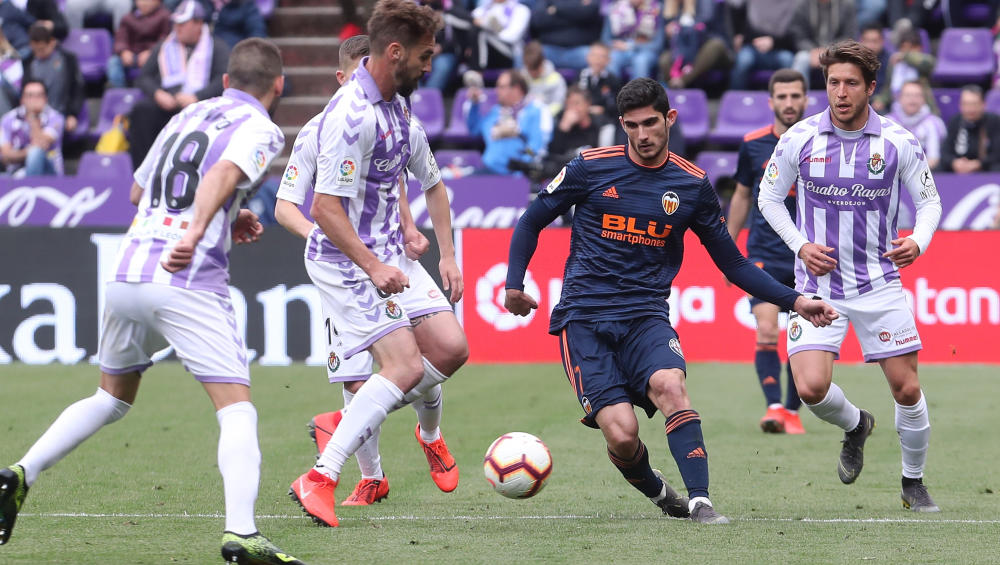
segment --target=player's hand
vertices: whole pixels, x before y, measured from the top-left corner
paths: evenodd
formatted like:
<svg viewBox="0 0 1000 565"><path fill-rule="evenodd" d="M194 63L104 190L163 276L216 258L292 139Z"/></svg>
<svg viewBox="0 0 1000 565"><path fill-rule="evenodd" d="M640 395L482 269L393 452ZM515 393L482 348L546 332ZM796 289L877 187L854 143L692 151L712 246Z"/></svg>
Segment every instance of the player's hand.
<svg viewBox="0 0 1000 565"><path fill-rule="evenodd" d="M398 268L380 263L369 273L372 282L380 292L388 294L395 294L403 292L404 289L409 287L408 277Z"/></svg>
<svg viewBox="0 0 1000 565"><path fill-rule="evenodd" d="M454 256L449 256L441 259L439 266L443 287L446 292L450 291L450 296L449 298L452 303L457 303L462 297L464 293L464 282L462 274L458 267Z"/></svg>
<svg viewBox="0 0 1000 565"><path fill-rule="evenodd" d="M903 268L913 263L920 253L919 247L914 240L907 238L896 238L890 242L897 247L884 253L882 256L891 260L899 268Z"/></svg>
<svg viewBox="0 0 1000 565"><path fill-rule="evenodd" d="M832 306L819 299L810 299L800 295L796 300L793 307L794 311L810 322L816 327L823 327L829 325L840 316Z"/></svg>
<svg viewBox="0 0 1000 565"><path fill-rule="evenodd" d="M525 316L529 315L531 310L538 308L537 301L529 295L517 289L506 289L504 307L513 314L520 316Z"/></svg>
<svg viewBox="0 0 1000 565"><path fill-rule="evenodd" d="M834 248L819 245L814 243L807 243L799 250L799 256L803 261L810 273L817 276L821 276L827 274L835 268L837 264L837 260L828 255L833 252Z"/></svg>
<svg viewBox="0 0 1000 565"><path fill-rule="evenodd" d="M241 209L233 225L232 232L233 241L237 244L242 244L253 243L259 240L260 236L264 229L257 215L249 209Z"/></svg>
<svg viewBox="0 0 1000 565"><path fill-rule="evenodd" d="M405 255L412 260L417 260L430 248L430 242L417 228L404 230L403 234Z"/></svg>
<svg viewBox="0 0 1000 565"><path fill-rule="evenodd" d="M180 241L172 248L169 256L165 261L161 261L161 266L167 271L171 273L175 273L188 267L192 260L197 243L192 243L187 237Z"/></svg>

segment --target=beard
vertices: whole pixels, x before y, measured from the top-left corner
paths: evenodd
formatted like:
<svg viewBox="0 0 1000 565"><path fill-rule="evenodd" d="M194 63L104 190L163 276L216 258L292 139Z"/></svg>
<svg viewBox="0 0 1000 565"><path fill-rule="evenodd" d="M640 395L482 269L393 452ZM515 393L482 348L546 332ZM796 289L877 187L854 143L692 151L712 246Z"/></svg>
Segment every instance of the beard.
<svg viewBox="0 0 1000 565"><path fill-rule="evenodd" d="M423 73L414 78L408 77L405 73L405 69L399 69L395 76L397 93L405 97L409 96L419 86L419 82L423 75Z"/></svg>
<svg viewBox="0 0 1000 565"><path fill-rule="evenodd" d="M273 118L280 104L281 96L275 96L275 97L267 109L269 116Z"/></svg>
<svg viewBox="0 0 1000 565"><path fill-rule="evenodd" d="M787 128L789 128L802 119L804 112L796 112L794 116L790 117L782 113L775 112L775 117Z"/></svg>

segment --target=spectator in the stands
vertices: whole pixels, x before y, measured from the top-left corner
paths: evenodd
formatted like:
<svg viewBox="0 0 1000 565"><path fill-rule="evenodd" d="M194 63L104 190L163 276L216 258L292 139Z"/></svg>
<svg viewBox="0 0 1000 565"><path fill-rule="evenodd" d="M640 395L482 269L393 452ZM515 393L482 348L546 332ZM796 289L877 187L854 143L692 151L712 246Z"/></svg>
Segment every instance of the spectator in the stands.
<svg viewBox="0 0 1000 565"><path fill-rule="evenodd" d="M478 30L476 45L478 54L474 62L480 68L508 68L512 66L518 68L522 67L522 52L530 21L531 9L515 0L486 0L472 11L473 23Z"/></svg>
<svg viewBox="0 0 1000 565"><path fill-rule="evenodd" d="M19 100L19 94L23 77L23 68L21 58L17 51L0 31L0 115L5 114L16 106Z"/></svg>
<svg viewBox="0 0 1000 565"><path fill-rule="evenodd" d="M564 108L554 121L555 125L545 161L552 163L555 172L578 154L581 150L593 147L609 146L614 143L616 123L601 113L593 113L592 102L588 91L574 85L568 89Z"/></svg>
<svg viewBox="0 0 1000 565"><path fill-rule="evenodd" d="M547 108L550 114L554 116L562 110L566 97L567 87L565 79L555 68L552 62L545 58L542 46L538 41L531 41L524 47L524 69L528 86L528 94L530 99L541 104Z"/></svg>
<svg viewBox="0 0 1000 565"><path fill-rule="evenodd" d="M485 143L483 162L487 172L494 174L508 174L512 172L510 162L526 164L535 162L543 156L552 135L552 116L545 107L526 99L528 86L526 81L518 70L506 70L501 73L496 83L497 102L483 117L480 113L479 105L484 97L479 87L470 87L468 91L469 106L466 118L469 132L474 136L481 137Z"/></svg>
<svg viewBox="0 0 1000 565"><path fill-rule="evenodd" d="M580 70L587 66L586 58L591 44L599 40L602 33L603 21L600 11L601 0L536 0L531 13L531 32L533 37L541 42L546 57L558 68L565 68Z"/></svg>
<svg viewBox="0 0 1000 565"><path fill-rule="evenodd" d="M756 70L773 70L792 66L794 59L795 37L790 28L799 0L746 0L746 19L742 33L734 38L734 44L738 49L735 63L730 76L730 89L743 90L749 87L752 72Z"/></svg>
<svg viewBox="0 0 1000 565"><path fill-rule="evenodd" d="M358 14L355 0L340 0L341 12L341 16L343 23L339 35L339 40L342 42L351 37L363 34L365 22L363 18Z"/></svg>
<svg viewBox="0 0 1000 565"><path fill-rule="evenodd" d="M133 0L66 0L65 7L66 18L69 26L73 28L83 28L85 17L98 13L107 13L111 15L112 27L117 28L122 20L132 9Z"/></svg>
<svg viewBox="0 0 1000 565"><path fill-rule="evenodd" d="M795 38L796 52L793 63L793 68L801 73L807 79L806 88L810 86L812 72L821 69L820 57L826 50L828 46L838 40L847 38L854 39L858 34L855 0L802 0L797 7L791 26L791 31Z"/></svg>
<svg viewBox="0 0 1000 565"><path fill-rule="evenodd" d="M946 128L942 119L934 113L926 102L922 83L916 81L908 81L903 84L888 116L914 134L923 150L930 168L936 169L941 159L941 146L946 133Z"/></svg>
<svg viewBox="0 0 1000 565"><path fill-rule="evenodd" d="M885 39L883 28L880 23L871 23L861 27L859 42L866 47L873 51L876 55L880 64L879 68L876 72L876 91L887 85L886 74L889 62L890 55L885 47ZM879 112L883 114L886 109L885 105L887 101L881 101L881 105L878 104L877 95L870 100L871 105Z"/></svg>
<svg viewBox="0 0 1000 565"><path fill-rule="evenodd" d="M590 46L587 56L587 67L581 71L577 84L581 88L589 92L591 103L595 112L611 117L617 117L616 96L622 85L620 78L609 69L610 59L610 48L605 44L598 42Z"/></svg>
<svg viewBox="0 0 1000 565"><path fill-rule="evenodd" d="M109 59L107 69L108 81L112 87L127 87L127 72L144 66L149 57L152 47L167 36L172 28L169 11L163 7L160 0L135 0L136 11L126 14L121 21L115 34L114 47L114 55Z"/></svg>
<svg viewBox="0 0 1000 565"><path fill-rule="evenodd" d="M0 27L10 42L18 51L23 59L30 55L29 38L29 30L34 23L39 22L47 27L58 40L62 41L67 37L68 31L66 20L53 0L0 0Z"/></svg>
<svg viewBox="0 0 1000 565"><path fill-rule="evenodd" d="M857 15L856 17L858 25L862 29L869 25L873 25L881 27L883 18L887 9L887 0L856 0Z"/></svg>
<svg viewBox="0 0 1000 565"><path fill-rule="evenodd" d="M79 120L85 100L84 82L76 55L64 49L49 27L42 22L35 22L29 31L29 45L32 53L23 61L24 81L39 80L46 85L48 104L65 117L64 129L67 133L76 131L79 125L86 129L87 124L79 124Z"/></svg>
<svg viewBox="0 0 1000 565"><path fill-rule="evenodd" d="M435 52L430 73L425 77L424 86L444 91L448 90L456 78L458 66L466 61L467 55L471 54L474 41L472 15L459 0L420 0L422 4L427 5L442 14L443 27L435 37Z"/></svg>
<svg viewBox="0 0 1000 565"><path fill-rule="evenodd" d="M937 113L938 109L930 82L930 77L936 63L935 55L923 52L921 36L915 29L905 29L897 34L898 40L897 51L890 56L889 63L886 73L886 83L877 86L878 91L872 102L877 102L876 110L887 107L893 99L898 98L898 94L904 83L916 80L922 87L925 101L933 112Z"/></svg>
<svg viewBox="0 0 1000 565"><path fill-rule="evenodd" d="M716 69L728 70L732 67L734 58L731 48L731 27L726 3L713 0L667 0L664 5L665 34L667 38L664 51L659 60L661 75L670 88L685 89L709 71Z"/></svg>
<svg viewBox="0 0 1000 565"><path fill-rule="evenodd" d="M627 75L629 79L654 76L659 56L663 47L664 35L661 3L657 0L616 0L609 6L601 41L611 47L611 55L610 70L624 80Z"/></svg>
<svg viewBox="0 0 1000 565"><path fill-rule="evenodd" d="M923 27L931 15L938 0L932 0L929 2L925 0L888 0L887 17L889 24L894 26L904 20L906 24L909 24L918 29Z"/></svg>
<svg viewBox="0 0 1000 565"><path fill-rule="evenodd" d="M136 83L146 97L135 104L130 114L129 151L135 165L141 163L159 131L173 115L194 102L220 95L223 91L222 78L228 63L229 49L225 42L211 35L203 6L195 0L184 0L170 16L175 26L167 38L153 47Z"/></svg>
<svg viewBox="0 0 1000 565"><path fill-rule="evenodd" d="M214 37L221 39L231 48L241 40L251 37L267 37L266 23L255 0L197 0L204 9L205 21L210 24ZM175 11L180 4L182 0L166 0L163 5L170 11Z"/></svg>
<svg viewBox="0 0 1000 565"><path fill-rule="evenodd" d="M959 114L951 118L947 125L947 135L942 149L941 170L963 174L984 171L1000 171L1000 116L986 111L983 90L977 85L968 85L962 88L960 96Z"/></svg>
<svg viewBox="0 0 1000 565"><path fill-rule="evenodd" d="M61 143L63 132L63 116L48 104L45 85L39 80L25 80L21 100L21 105L5 114L0 121L0 159L6 167L7 172L16 176L63 175L63 163L61 151Z"/></svg>

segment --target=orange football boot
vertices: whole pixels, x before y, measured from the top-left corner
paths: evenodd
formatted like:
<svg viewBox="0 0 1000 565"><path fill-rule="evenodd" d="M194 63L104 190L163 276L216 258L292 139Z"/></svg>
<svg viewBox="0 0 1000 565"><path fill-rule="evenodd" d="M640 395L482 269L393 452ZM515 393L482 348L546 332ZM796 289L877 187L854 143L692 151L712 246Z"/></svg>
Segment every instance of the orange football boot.
<svg viewBox="0 0 1000 565"><path fill-rule="evenodd" d="M289 490L289 496L300 505L305 513L312 517L317 524L332 527L338 527L339 521L335 512L335 492L338 482L333 480L314 469L311 469L293 482Z"/></svg>
<svg viewBox="0 0 1000 565"><path fill-rule="evenodd" d="M450 492L457 488L459 477L459 469L445 442L443 435L438 439L429 443L424 442L420 435L419 423L415 429L416 439L423 449L430 467L430 473L433 480L440 490L444 492Z"/></svg>
<svg viewBox="0 0 1000 565"><path fill-rule="evenodd" d="M362 478L357 484L350 496L345 499L341 504L343 506L362 506L369 505L387 498L389 493L389 484L387 479L384 475L382 479L366 478Z"/></svg>

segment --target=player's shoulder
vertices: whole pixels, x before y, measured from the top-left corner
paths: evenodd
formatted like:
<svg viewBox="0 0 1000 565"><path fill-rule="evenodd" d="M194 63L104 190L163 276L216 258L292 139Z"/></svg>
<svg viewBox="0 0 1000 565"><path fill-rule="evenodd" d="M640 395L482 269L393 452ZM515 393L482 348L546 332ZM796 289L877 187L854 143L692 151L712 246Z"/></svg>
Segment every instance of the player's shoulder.
<svg viewBox="0 0 1000 565"><path fill-rule="evenodd" d="M584 161L613 160L612 161L625 157L625 145L615 145L611 146L598 147L584 150L580 153L580 159Z"/></svg>
<svg viewBox="0 0 1000 565"><path fill-rule="evenodd" d="M773 137L773 125L768 125L746 133L742 142L747 143L757 140L761 140L769 135Z"/></svg>
<svg viewBox="0 0 1000 565"><path fill-rule="evenodd" d="M908 145L913 146L918 145L918 141L915 135L892 118L887 116L877 116L879 123L882 137L891 142L899 147L904 148Z"/></svg>
<svg viewBox="0 0 1000 565"><path fill-rule="evenodd" d="M673 165L675 169L681 172L686 177L690 177L699 181L705 179L707 175L705 171L688 160L675 153L671 152L668 158L668 164Z"/></svg>

